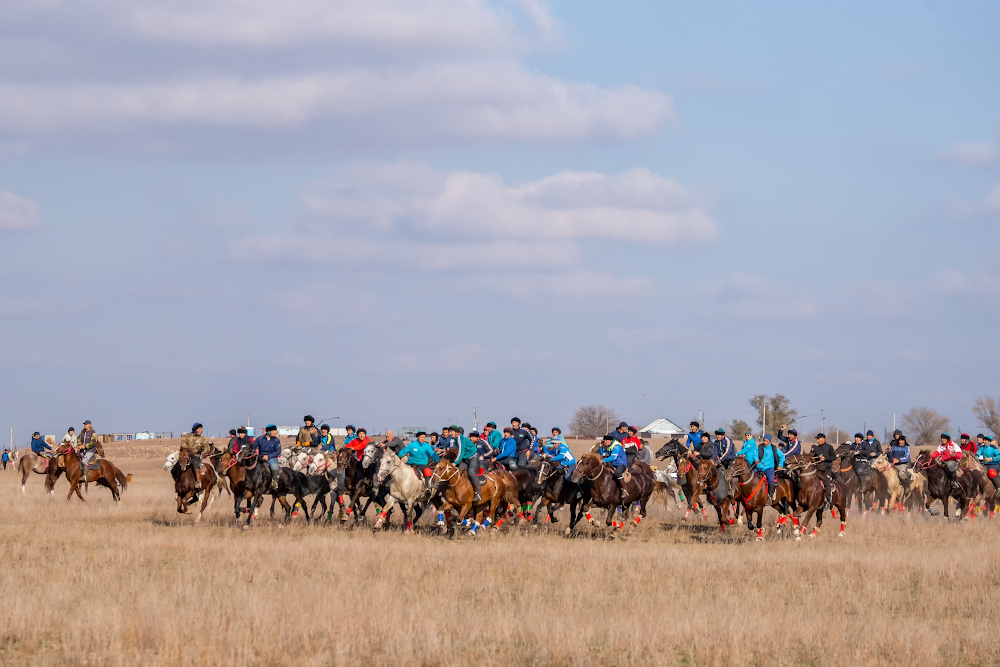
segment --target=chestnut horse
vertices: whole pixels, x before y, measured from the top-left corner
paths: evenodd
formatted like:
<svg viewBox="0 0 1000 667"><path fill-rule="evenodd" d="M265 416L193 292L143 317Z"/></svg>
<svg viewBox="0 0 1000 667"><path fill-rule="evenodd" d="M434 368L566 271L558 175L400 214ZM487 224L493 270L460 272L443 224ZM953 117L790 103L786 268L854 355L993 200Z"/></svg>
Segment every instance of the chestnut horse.
<svg viewBox="0 0 1000 667"><path fill-rule="evenodd" d="M762 517L764 509L770 502L766 477L753 471L744 456L737 456L732 463L729 471L737 494L736 502L743 507L747 518L747 529L754 530L752 523L754 512L757 516L756 526L757 536L757 541L763 541ZM790 489L790 480L783 480ZM778 495L779 491L776 491L776 502L779 502ZM780 488L779 480L775 479L776 483Z"/></svg>
<svg viewBox="0 0 1000 667"><path fill-rule="evenodd" d="M706 491L706 498L716 509L721 532L725 532L725 525L727 521L732 500L729 494L728 484L720 473L717 465L711 459L702 459L698 465L698 481ZM720 499L712 493L720 487L726 489L726 495Z"/></svg>
<svg viewBox="0 0 1000 667"><path fill-rule="evenodd" d="M613 526L617 531L624 527L632 504L639 503L639 513L630 525L630 530L634 530L646 515L647 505L654 488L654 481L652 471L646 464L637 461L628 469L631 479L622 483L621 492L613 477L614 468L604 462L599 454L589 453L581 457L571 478L573 482L580 483L584 481L590 482L590 499L594 504L607 509L606 526ZM622 507L623 519L621 523L614 521L615 510ZM593 522L588 512L587 518Z"/></svg>
<svg viewBox="0 0 1000 667"><path fill-rule="evenodd" d="M707 518L706 508L700 503L699 498L702 491L695 464L688 458L687 453L683 445L677 438L673 438L656 452L656 456L663 460L670 456L674 459L677 475L677 482L685 496L687 503L687 509L682 520L687 521L691 511L700 509L703 516Z"/></svg>
<svg viewBox="0 0 1000 667"><path fill-rule="evenodd" d="M75 493L80 500L85 502L79 487L81 483L93 482L110 489L114 502L119 502L121 494L127 487L131 477L125 475L111 462L105 459L96 459L91 461L86 470L83 470L82 457L69 446L62 446L57 450L57 454L49 463L47 471L46 488L51 491L59 474L63 471L70 484L70 490L67 496L67 502Z"/></svg>
<svg viewBox="0 0 1000 667"><path fill-rule="evenodd" d="M451 510L456 510L462 526L470 526L468 532L469 536L475 536L480 527L487 528L495 521L498 510L516 506L518 499L518 483L506 470L494 470L486 474L485 481L481 484L480 493L481 499L477 504L474 500L474 491L468 476L458 469L454 462L457 450L448 450L434 467L431 479L432 498L439 495L444 500L438 507L438 525L442 533L446 532L445 513ZM497 524L497 529L502 522L502 517Z"/></svg>
<svg viewBox="0 0 1000 667"><path fill-rule="evenodd" d="M203 461L201 467L197 470L191 465L192 453L188 448L182 447L178 453L178 459L171 470L171 474L175 482L175 489L177 504L177 512L184 514L190 513L189 505L198 500L198 493L201 493L201 504L195 519L195 523L200 522L203 514L211 505L215 501L211 493L217 482L217 473L207 460ZM196 488L196 482L200 482L201 488Z"/></svg>
<svg viewBox="0 0 1000 667"><path fill-rule="evenodd" d="M821 528L823 520L823 512L825 505L825 495L822 481L818 477L818 472L815 465L809 465L800 474L800 489L798 499L799 505L805 510L805 516L800 522L797 517L793 517L794 529L796 540L800 540L811 520L815 515L817 523L809 537L815 537ZM833 477L834 488L831 495L832 505L839 510L841 524L838 536L842 538L844 534L849 499L850 495L842 481Z"/></svg>

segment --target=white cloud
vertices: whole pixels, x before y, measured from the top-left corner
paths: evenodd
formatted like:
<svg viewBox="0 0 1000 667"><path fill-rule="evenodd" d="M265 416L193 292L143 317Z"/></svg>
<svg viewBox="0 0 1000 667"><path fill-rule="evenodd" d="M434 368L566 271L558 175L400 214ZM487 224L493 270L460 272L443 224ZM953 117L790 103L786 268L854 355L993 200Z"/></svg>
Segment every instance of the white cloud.
<svg viewBox="0 0 1000 667"><path fill-rule="evenodd" d="M739 319L788 321L810 321L820 314L820 304L802 289L774 282L765 277L738 272L731 275L725 283L713 289L715 296L723 306L727 315L732 318Z"/></svg>
<svg viewBox="0 0 1000 667"><path fill-rule="evenodd" d="M631 242L665 243L713 241L717 231L706 204L680 183L639 168L611 176L593 172L562 172L523 184L507 185L499 176L472 172L437 173L424 164L361 165L343 171L329 182L312 187L306 195L307 207L315 214L329 217L341 226L368 226L382 230L408 228L423 234L468 237L525 239L602 239Z"/></svg>
<svg viewBox="0 0 1000 667"><path fill-rule="evenodd" d="M40 228L44 222L40 207L33 200L17 196L7 190L0 190L0 231L28 231Z"/></svg>
<svg viewBox="0 0 1000 667"><path fill-rule="evenodd" d="M990 142L970 142L964 141L954 143L938 151L935 156L939 161L949 163L971 166L990 166L1000 162L1000 150Z"/></svg>
<svg viewBox="0 0 1000 667"><path fill-rule="evenodd" d="M150 151L162 147L208 150L213 145L255 145L266 141L265 132L307 132L310 146L416 143L478 140L575 141L606 138L629 139L650 135L675 117L671 97L658 90L627 85L607 87L552 77L519 62L533 42L514 15L477 0L387 0L382 2L225 0L198 2L155 0L105 0L86 13L73 3L54 0L16 11L0 12L0 24L31 34L7 49L0 70L0 139L15 145L123 140L131 150ZM546 42L556 38L559 28L547 5L539 0L520 0L521 12ZM18 48L37 49L40 42L54 54L45 59L18 55ZM210 126L214 133L185 140L184 132ZM238 142L219 135L222 130L240 133ZM87 33L90 40L65 36Z"/></svg>
<svg viewBox="0 0 1000 667"><path fill-rule="evenodd" d="M952 211L954 215L960 218L992 218L1000 214L1000 182L998 182L984 199L977 202L972 203L956 198L952 200Z"/></svg>

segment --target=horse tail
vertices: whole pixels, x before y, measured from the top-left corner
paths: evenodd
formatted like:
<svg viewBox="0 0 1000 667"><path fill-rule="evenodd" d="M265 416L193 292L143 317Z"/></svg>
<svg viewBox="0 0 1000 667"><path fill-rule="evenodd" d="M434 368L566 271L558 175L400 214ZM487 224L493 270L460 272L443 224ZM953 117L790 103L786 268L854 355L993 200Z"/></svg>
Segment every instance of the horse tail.
<svg viewBox="0 0 1000 667"><path fill-rule="evenodd" d="M126 490L131 479L131 475L126 476L115 466L115 478L120 486L122 491Z"/></svg>

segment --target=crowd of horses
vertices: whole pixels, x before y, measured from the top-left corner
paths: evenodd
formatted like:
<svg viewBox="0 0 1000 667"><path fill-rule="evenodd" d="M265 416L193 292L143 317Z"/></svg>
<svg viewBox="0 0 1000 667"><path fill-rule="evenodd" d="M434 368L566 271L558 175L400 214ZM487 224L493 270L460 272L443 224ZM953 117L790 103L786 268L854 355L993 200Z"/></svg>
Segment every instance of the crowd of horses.
<svg viewBox="0 0 1000 667"><path fill-rule="evenodd" d="M445 452L424 479L391 450L371 443L358 459L354 450L322 451L309 448L283 450L277 489L272 489L270 471L252 448L214 453L199 467L185 448L171 455L163 467L174 475L178 512L202 514L223 492L233 495L236 521L248 529L266 496L271 496L270 514L273 518L276 503L283 507L286 521L301 511L309 523L319 507L327 522L362 524L374 504L374 530L385 529L395 508L401 510L403 530L410 532L426 511L435 514L439 531L462 530L473 536L492 527L498 530L506 521L559 523L558 510L568 505L570 518L564 532L570 535L582 519L597 527L591 509L605 509L605 525L612 536L626 528L631 532L639 526L653 497L663 497L668 511L683 510L687 522L693 513L707 519L707 506L714 506L720 530L744 521L759 541L764 538L763 515L768 506L776 511L775 531L780 536L789 526L796 540L819 533L826 511L841 523L838 535L843 537L852 503L863 513L929 511L935 499L943 503L945 517L950 517L950 500L956 502L957 520L986 510L992 517L1000 497L981 465L971 454L964 458L958 488L952 486L944 468L925 451L920 452L911 471L913 479L906 490L884 454L859 471L849 444L837 448L831 504L826 502L823 485L811 455L789 456L777 476L774 500L769 497L765 480L740 456L725 471L711 461L696 458L675 438L655 452L661 464L652 467L636 460L624 477L621 491L612 476L613 471L594 450L581 456L572 474L543 455L524 468L488 470L480 477L481 498L477 501L468 476L455 465L455 451Z"/></svg>
<svg viewBox="0 0 1000 667"><path fill-rule="evenodd" d="M784 468L778 472L774 500L769 497L766 481L740 456L726 469L691 455L681 442L674 438L654 454L660 463L652 467L638 460L629 467L620 491L610 466L594 451L581 455L572 474L543 455L524 468L484 470L479 501L466 473L455 466L455 450L445 452L425 479L393 451L371 443L358 458L354 450L322 451L310 448L291 448L283 450L277 488L272 488L270 471L252 447L237 452L218 451L200 462L185 447L169 456L163 467L173 475L178 513L196 513L195 523L223 492L232 496L236 521L247 530L267 496L271 497L270 516L280 503L286 522L300 511L310 523L319 507L327 522L362 524L374 504L373 529L385 529L396 507L402 514L402 524L408 533L426 511L435 514L439 531L464 530L470 535L511 522L559 523L558 510L569 507L568 534L584 519L596 527L592 509L605 509L605 525L613 536L627 527L634 531L644 518L652 498L663 498L668 511L684 510L683 522L694 516L708 518L707 507L714 506L720 531L743 521L759 541L764 538L763 514L769 506L776 512L775 532L780 535L790 526L794 538L817 535L827 512L840 521L839 536L843 536L852 504L862 512L935 512L931 504L940 500L947 518L954 500L956 520L986 512L991 518L1000 503L1000 493L972 453L963 456L957 487L952 485L944 467L924 449L915 459L908 488L901 483L894 467L882 454L860 470L850 445L837 447L831 503L826 503L823 484L810 454L786 457ZM103 452L84 469L80 455L69 446L62 446L48 459L28 452L16 461L23 488L31 472L45 475L45 490L53 494L57 479L64 475L70 486L67 501L75 494L82 501L80 487L92 483L109 489L117 502L131 481Z"/></svg>

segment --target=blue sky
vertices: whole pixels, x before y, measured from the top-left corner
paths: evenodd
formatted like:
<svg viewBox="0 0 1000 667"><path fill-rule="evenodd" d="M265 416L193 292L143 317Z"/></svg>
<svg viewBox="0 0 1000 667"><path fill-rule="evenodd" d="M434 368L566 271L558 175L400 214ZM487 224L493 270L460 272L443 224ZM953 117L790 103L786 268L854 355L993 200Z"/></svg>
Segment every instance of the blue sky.
<svg viewBox="0 0 1000 667"><path fill-rule="evenodd" d="M196 420L223 432L242 419L296 423L305 412L378 428L458 422L471 426L471 409L500 422L515 414L545 428L566 425L578 405L605 402L634 424L663 416L682 422L704 408L710 425L749 414L748 396L782 391L811 422L821 408L845 430L891 424L891 414L928 404L970 430L974 398L994 393L1000 276L1000 52L996 3L648 3L437 0L355 3L300 0L276 9L266 1L96 0L86 6L60 1L6 3L0 12L0 418L21 442L35 429L55 434L90 417L100 430L183 430Z"/></svg>

